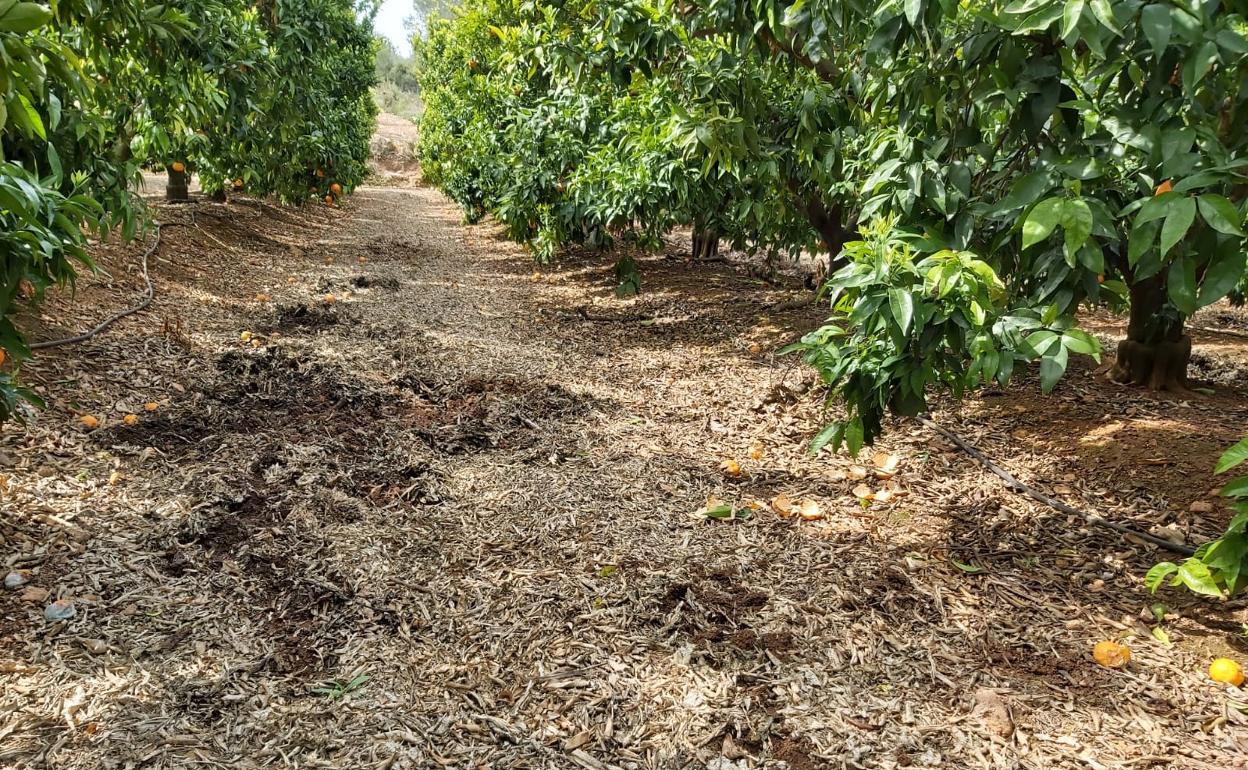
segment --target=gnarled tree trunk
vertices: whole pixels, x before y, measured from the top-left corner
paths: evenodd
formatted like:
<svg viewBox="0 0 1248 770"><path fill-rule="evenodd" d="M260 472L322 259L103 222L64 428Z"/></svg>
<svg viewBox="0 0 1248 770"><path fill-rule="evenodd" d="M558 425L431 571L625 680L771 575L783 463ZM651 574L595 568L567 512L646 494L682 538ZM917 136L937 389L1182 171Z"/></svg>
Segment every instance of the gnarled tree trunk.
<svg viewBox="0 0 1248 770"><path fill-rule="evenodd" d="M1119 343L1116 360L1108 374L1110 379L1120 383L1144 386L1152 390L1188 392L1187 370L1191 355L1191 338L1184 333L1185 317L1174 317L1163 312L1166 304L1167 290L1163 276L1157 275L1147 279L1135 281L1130 287L1130 313L1126 338Z"/></svg>

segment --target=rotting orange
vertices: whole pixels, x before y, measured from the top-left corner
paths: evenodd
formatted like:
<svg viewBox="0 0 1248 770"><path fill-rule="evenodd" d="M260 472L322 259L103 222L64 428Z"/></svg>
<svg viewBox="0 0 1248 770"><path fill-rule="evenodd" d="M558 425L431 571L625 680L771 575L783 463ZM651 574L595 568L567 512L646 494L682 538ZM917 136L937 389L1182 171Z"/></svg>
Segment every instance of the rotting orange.
<svg viewBox="0 0 1248 770"><path fill-rule="evenodd" d="M81 425L88 430L96 430L100 425L99 419L92 415L83 415L80 419Z"/></svg>
<svg viewBox="0 0 1248 770"><path fill-rule="evenodd" d="M1173 190L1173 186L1170 180L1168 178L1156 187L1155 196L1159 196L1164 194Z"/></svg>
<svg viewBox="0 0 1248 770"><path fill-rule="evenodd" d="M324 197L324 204L331 206L334 204L334 198L331 194Z"/></svg>
<svg viewBox="0 0 1248 770"><path fill-rule="evenodd" d="M719 465L720 470L726 475L732 477L737 477L742 475L742 469L738 461L730 458L728 459L724 459Z"/></svg>
<svg viewBox="0 0 1248 770"><path fill-rule="evenodd" d="M1228 658L1217 658L1210 664L1208 672L1211 679L1218 682L1231 685L1241 688L1245 680L1245 676L1242 666L1237 662Z"/></svg>
<svg viewBox="0 0 1248 770"><path fill-rule="evenodd" d="M1111 668L1121 668L1131 661L1132 655L1130 648L1123 644L1110 640L1104 640L1095 645L1093 651L1093 658L1100 665Z"/></svg>
<svg viewBox="0 0 1248 770"><path fill-rule="evenodd" d="M124 415L123 422L127 425L132 426L138 423L139 418L137 414L132 414Z"/></svg>
<svg viewBox="0 0 1248 770"><path fill-rule="evenodd" d="M250 331L244 331L240 333L239 338L241 342L248 342L252 339L253 335Z"/></svg>
<svg viewBox="0 0 1248 770"><path fill-rule="evenodd" d="M336 302L338 297L331 293L324 296L324 302L327 304L332 304Z"/></svg>
<svg viewBox="0 0 1248 770"><path fill-rule="evenodd" d="M159 403L154 401L145 403L145 411L150 412L156 412L159 408Z"/></svg>

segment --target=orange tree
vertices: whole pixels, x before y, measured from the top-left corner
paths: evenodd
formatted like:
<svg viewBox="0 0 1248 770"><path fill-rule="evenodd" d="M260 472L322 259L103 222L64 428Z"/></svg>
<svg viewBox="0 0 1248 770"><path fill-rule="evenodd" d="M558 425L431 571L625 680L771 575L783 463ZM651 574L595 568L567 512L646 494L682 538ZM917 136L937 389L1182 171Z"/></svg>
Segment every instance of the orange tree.
<svg viewBox="0 0 1248 770"><path fill-rule="evenodd" d="M920 413L933 386L957 391L1010 376L1018 364L1038 363L1044 390L1055 387L1073 354L1100 355L1097 341L1076 327L1076 312L1082 303L1107 304L1131 313L1112 376L1156 389L1184 389L1190 346L1183 324L1194 311L1241 289L1245 274L1244 213L1248 190L1248 42L1244 0L963 0L795 0L585 0L563 3L474 0L453 21L434 23L420 53L426 108L421 152L431 176L476 216L489 210L542 255L588 234L637 231L654 237L676 224L709 224L738 243L784 250L827 247L838 270L828 285L835 317L798 346L847 411L817 442L857 449L877 436L886 412ZM873 223L870 237L845 251L846 234Z"/></svg>
<svg viewBox="0 0 1248 770"><path fill-rule="evenodd" d="M0 423L15 415L20 400L34 398L14 380L14 366L30 353L11 316L21 302L37 302L50 285L71 283L77 267L90 266L83 240L92 229L133 238L146 219L131 193L144 166L178 161L207 172L205 190L219 189L224 180L243 175L253 192L295 200L321 195L334 183L350 188L362 178L373 112L368 92L372 69L371 20L376 4L337 0L274 3L270 0L186 0L160 3L149 0L61 0L55 3L0 0ZM317 188L315 170L333 168Z"/></svg>
<svg viewBox="0 0 1248 770"><path fill-rule="evenodd" d="M326 197L337 184L346 192L358 185L365 175L376 110L370 91L375 82L375 46L371 21L377 3L365 0L259 0L256 5L268 44L268 85L250 108L239 113L241 119L214 153L214 171L205 189L235 178L242 178L252 193L273 193L288 201Z"/></svg>

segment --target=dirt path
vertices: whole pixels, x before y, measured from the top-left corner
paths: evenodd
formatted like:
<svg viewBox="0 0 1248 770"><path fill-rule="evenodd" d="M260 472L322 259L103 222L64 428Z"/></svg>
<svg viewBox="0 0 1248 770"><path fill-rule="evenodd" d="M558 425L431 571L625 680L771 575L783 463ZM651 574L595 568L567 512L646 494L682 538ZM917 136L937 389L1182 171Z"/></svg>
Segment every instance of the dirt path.
<svg viewBox="0 0 1248 770"><path fill-rule="evenodd" d="M84 346L43 357L26 375L58 399L33 428L0 433L3 553L29 583L0 597L0 767L668 768L965 767L1248 767L1243 698L1204 682L1199 670L1210 652L1228 650L1246 613L1170 596L1169 618L1154 620L1139 578L1162 555L1029 506L915 424L897 424L884 448L902 459L896 477L884 481L866 464L802 453L821 412L802 367L766 352L819 321L819 310L765 311L791 295L723 264L690 268L678 259L648 258L642 298L614 300L608 260L586 256L542 272L488 227L464 228L456 211L431 189L363 189L344 212L282 210L250 203L161 212L170 228L153 311ZM1248 400L1234 390L1194 404L1160 401L1077 377L1039 405L1031 382L942 416L1030 479L1125 523L1211 535L1226 519L1192 516L1189 503L1209 500L1211 458L1248 420ZM52 304L43 316L78 323L131 296L134 253L103 252L114 278L87 280L78 305ZM1129 637L1137 655L1127 672L1097 668L1087 657L1092 641ZM825 518L804 523L758 507L779 495L817 502ZM742 506L749 519L716 522L699 513L710 496ZM73 600L75 617L46 622L42 609L55 598ZM852 490L863 484L893 493L891 503L862 504ZM105 418L97 432L74 428L81 412ZM1170 450L1177 434L1192 436L1189 457ZM56 335L52 322L30 318L36 336ZM737 459L745 472L729 478L717 466ZM1106 449L1107 436L1139 437Z"/></svg>

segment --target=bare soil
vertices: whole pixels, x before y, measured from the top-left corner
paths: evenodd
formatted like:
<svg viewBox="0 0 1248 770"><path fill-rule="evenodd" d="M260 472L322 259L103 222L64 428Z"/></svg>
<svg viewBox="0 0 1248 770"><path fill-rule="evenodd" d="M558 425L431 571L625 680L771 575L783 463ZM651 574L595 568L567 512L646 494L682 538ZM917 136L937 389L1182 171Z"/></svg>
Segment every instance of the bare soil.
<svg viewBox="0 0 1248 770"><path fill-rule="evenodd" d="M363 188L341 209L288 209L248 200L158 210L168 227L154 263L155 305L83 345L47 351L22 372L52 403L29 426L7 425L0 434L0 554L30 582L0 594L0 766L78 768L773 768L1248 768L1248 696L1208 681L1202 670L1216 653L1248 659L1245 606L1144 590L1142 575L1166 554L1030 503L916 422L896 421L878 449L901 458L895 477L879 479L871 462L804 451L827 413L805 367L771 352L822 321L822 309L801 304L800 282L762 282L736 262L688 265L681 243L642 260L643 295L615 299L610 256L579 254L539 270L492 226L469 227L437 191L417 186ZM1045 399L1032 376L933 413L1027 482L1114 521L1199 542L1220 532L1230 514L1211 493L1213 459L1248 426L1244 338L1201 331L1196 349L1210 394L1185 400L1109 385L1086 363ZM86 327L139 293L138 246L100 245L101 271L22 322L36 340ZM1126 640L1135 656L1126 670L1098 668L1089 650L1103 638ZM776 495L818 503L822 519L781 518L767 505ZM1009 731L972 708L987 688L1006 706ZM710 497L740 506L747 518L713 521L700 513ZM75 617L48 622L43 609L56 598L73 600ZM1091 325L1109 341L1122 324L1098 315ZM890 502L861 502L854 488L891 491ZM97 431L80 428L82 414L102 419ZM739 461L741 476L719 470L723 459Z"/></svg>

